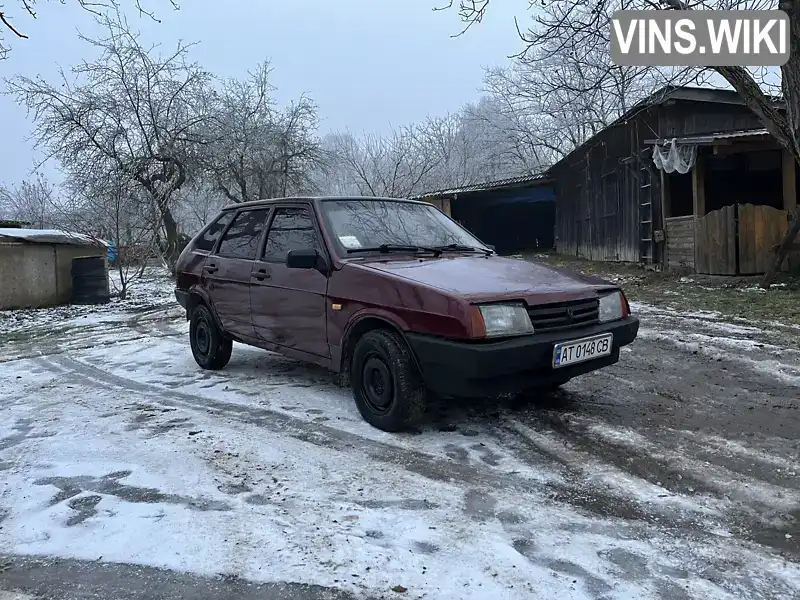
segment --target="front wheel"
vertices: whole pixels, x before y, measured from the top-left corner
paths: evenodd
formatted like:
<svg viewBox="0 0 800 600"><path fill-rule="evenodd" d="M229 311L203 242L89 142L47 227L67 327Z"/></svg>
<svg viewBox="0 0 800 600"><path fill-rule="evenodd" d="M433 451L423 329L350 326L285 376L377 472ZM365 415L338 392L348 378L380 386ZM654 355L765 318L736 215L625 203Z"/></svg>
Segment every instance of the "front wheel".
<svg viewBox="0 0 800 600"><path fill-rule="evenodd" d="M192 311L190 323L190 342L193 355L198 365L204 369L217 370L224 368L229 362L232 351L232 341L224 337L209 309L203 304L198 304Z"/></svg>
<svg viewBox="0 0 800 600"><path fill-rule="evenodd" d="M356 345L351 363L351 383L356 404L363 418L376 428L389 432L402 431L417 424L424 415L427 390L410 350L404 340L396 333L386 330L373 330L365 334Z"/></svg>

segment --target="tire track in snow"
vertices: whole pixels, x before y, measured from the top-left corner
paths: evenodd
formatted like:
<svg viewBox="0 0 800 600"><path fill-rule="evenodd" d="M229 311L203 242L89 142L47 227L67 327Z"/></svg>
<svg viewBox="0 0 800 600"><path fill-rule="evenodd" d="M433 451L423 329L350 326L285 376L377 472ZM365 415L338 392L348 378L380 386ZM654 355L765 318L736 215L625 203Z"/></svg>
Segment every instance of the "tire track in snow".
<svg viewBox="0 0 800 600"><path fill-rule="evenodd" d="M107 372L64 355L40 358L38 362L44 367L96 387L111 387L140 394L152 402L168 407L202 411L256 425L278 435L283 435L327 449L345 452L362 452L367 459L401 468L426 478L470 489L514 491L532 495L531 501L547 501L570 505L586 514L648 525L663 531L681 531L686 538L700 541L716 536L707 523L699 522L697 514L665 504L641 504L613 489L589 488L581 481L545 481L529 479L522 474L501 472L484 463L460 463L420 451L371 439L269 409L224 402L136 381ZM518 457L529 464L532 457L540 464L543 456L550 461L555 458L552 453L533 448L525 457ZM559 468L558 460L552 466Z"/></svg>
<svg viewBox="0 0 800 600"><path fill-rule="evenodd" d="M519 490L534 493L541 490L539 483L518 476L509 479L503 472L495 471L488 465L462 464L421 452L371 439L270 409L225 402L140 382L113 374L61 354L38 358L37 363L50 370L85 382L94 387L111 387L143 395L151 402L168 407L197 410L257 425L273 433L290 436L301 441L328 449L349 452L363 452L369 459L402 467L410 471L431 479L448 482L463 481L493 488L498 486L506 487L511 483Z"/></svg>

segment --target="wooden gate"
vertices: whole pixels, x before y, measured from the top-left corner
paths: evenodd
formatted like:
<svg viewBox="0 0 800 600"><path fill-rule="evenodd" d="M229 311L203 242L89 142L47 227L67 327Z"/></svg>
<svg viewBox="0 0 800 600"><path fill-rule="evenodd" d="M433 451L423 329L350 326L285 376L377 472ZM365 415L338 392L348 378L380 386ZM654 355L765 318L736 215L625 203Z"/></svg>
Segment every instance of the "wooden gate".
<svg viewBox="0 0 800 600"><path fill-rule="evenodd" d="M738 206L738 237L739 273L743 275L762 274L766 271L773 257L771 249L780 244L788 228L788 211L762 205L743 204ZM784 270L788 269L788 259L783 264Z"/></svg>
<svg viewBox="0 0 800 600"><path fill-rule="evenodd" d="M695 240L695 257L696 271L703 274L726 275L752 275L761 274L766 271L773 256L772 249L780 243L788 227L788 212L765 205L742 204L735 206L727 206L696 219ZM783 263L784 270L788 268L788 260Z"/></svg>
<svg viewBox="0 0 800 600"><path fill-rule="evenodd" d="M695 240L695 266L697 273L708 274L736 275L736 206L730 205L709 213L696 219Z"/></svg>

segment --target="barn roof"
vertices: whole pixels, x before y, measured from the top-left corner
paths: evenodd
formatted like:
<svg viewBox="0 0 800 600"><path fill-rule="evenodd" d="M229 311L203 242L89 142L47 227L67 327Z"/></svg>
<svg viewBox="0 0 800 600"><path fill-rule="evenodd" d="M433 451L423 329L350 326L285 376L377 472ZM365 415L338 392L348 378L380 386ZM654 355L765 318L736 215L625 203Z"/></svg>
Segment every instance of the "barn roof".
<svg viewBox="0 0 800 600"><path fill-rule="evenodd" d="M768 138L772 135L764 128L753 129L697 135L686 136L674 138L676 142L682 144L705 145L712 144L715 142L723 142L729 140L744 140L758 138ZM643 142L649 145L662 144L671 142L673 138L667 139L648 139Z"/></svg>
<svg viewBox="0 0 800 600"><path fill-rule="evenodd" d="M68 232L57 230L9 228L0 228L0 241L17 241L25 243L60 244L77 246L98 247L107 246L107 242L80 233Z"/></svg>
<svg viewBox="0 0 800 600"><path fill-rule="evenodd" d="M589 138L582 144L572 150L549 168L547 173L551 172L555 167L564 163L568 159L585 148L591 146L595 139L606 131L614 127L625 124L640 112L649 108L669 101L680 100L721 104L744 105L744 102L739 93L731 89L724 89L667 85L638 102L614 121ZM771 98L779 108L784 105L783 100L777 96Z"/></svg>
<svg viewBox="0 0 800 600"><path fill-rule="evenodd" d="M419 200L426 198L439 198L463 193L494 190L509 188L524 187L534 184L545 184L550 182L549 178L542 174L525 175L488 182L472 184L459 187L448 188L413 196L409 199Z"/></svg>

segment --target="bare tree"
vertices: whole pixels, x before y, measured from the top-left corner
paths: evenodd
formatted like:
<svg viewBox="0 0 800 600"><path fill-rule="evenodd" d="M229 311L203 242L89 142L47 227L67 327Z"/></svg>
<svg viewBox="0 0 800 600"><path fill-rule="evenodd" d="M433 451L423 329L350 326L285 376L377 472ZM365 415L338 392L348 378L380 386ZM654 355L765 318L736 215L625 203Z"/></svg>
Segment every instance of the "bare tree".
<svg viewBox="0 0 800 600"><path fill-rule="evenodd" d="M496 79L487 77L486 94L476 105L468 105L465 109L466 115L474 128L479 128L489 163L495 166L494 170L502 177L528 175L536 174L553 162L554 148L559 149L552 137L547 136L543 126L541 115L514 96L512 86L500 86Z"/></svg>
<svg viewBox="0 0 800 600"><path fill-rule="evenodd" d="M609 42L608 16L618 9L637 10L739 10L743 9L754 10L779 9L787 13L790 21L790 58L780 69L780 89L786 108L781 111L772 97L771 83L765 70L731 66L709 67L738 92L743 101L760 119L767 130L800 162L800 50L800 15L800 2L792 0L598 0L588 3L583 0L550 0L544 3L548 8L534 13L532 26L524 31L517 25L524 45L523 55L549 43L552 50L558 54L565 48L576 45L592 48ZM768 289L800 230L800 209L798 209L779 248L762 281L762 286ZM459 35L484 18L491 0L458 0L458 11L466 26ZM451 0L439 9L453 8L455 1Z"/></svg>
<svg viewBox="0 0 800 600"><path fill-rule="evenodd" d="M481 180L484 169L481 159L483 154L482 140L478 137L476 128L470 128L464 113L460 112L442 117L430 117L418 127L421 143L435 156L435 166L426 177L426 187L430 189L442 189L446 187L457 187L477 183Z"/></svg>
<svg viewBox="0 0 800 600"><path fill-rule="evenodd" d="M322 193L335 196L357 196L361 193L347 160L342 151L355 141L348 133L329 133L321 138L321 148L323 155L323 161L314 172L315 186Z"/></svg>
<svg viewBox="0 0 800 600"><path fill-rule="evenodd" d="M510 67L489 69L486 78L486 91L499 107L499 111L533 151L539 163L552 164L634 107L639 101L670 84L684 84L698 77L698 70L685 68L661 69L615 65L610 58L610 41L605 33L611 30L612 11L616 4L585 6L586 17L598 23L597 30L588 35L581 32L567 35L543 37L519 53ZM553 1L537 9L537 19L557 22L564 17L562 4Z"/></svg>
<svg viewBox="0 0 800 600"><path fill-rule="evenodd" d="M269 80L271 69L268 61L264 61L245 81L231 79L224 81L221 90L213 90L209 96L213 118L209 122L208 144L204 153L204 164L219 190L232 202L241 202L267 197L283 196L309 192L314 187L313 174L325 159L317 134L318 121L316 104L304 95L284 108L278 108L272 96L274 89Z"/></svg>
<svg viewBox="0 0 800 600"><path fill-rule="evenodd" d="M157 229L153 221L159 217L147 208L152 205L140 197L147 193L117 169L105 174L96 171L90 176L73 176L66 183L65 200L60 204L61 218L72 230L113 245L115 253L113 268L117 271L119 285L118 294L121 299L125 299L130 286L143 275L149 257L153 251L156 241L155 233Z"/></svg>
<svg viewBox="0 0 800 600"><path fill-rule="evenodd" d="M9 188L5 186L0 186L0 206L5 214L11 219L30 223L34 228L43 229L55 226L56 218L55 187L40 173L35 179L23 181L20 185Z"/></svg>
<svg viewBox="0 0 800 600"><path fill-rule="evenodd" d="M181 189L176 198L174 212L181 230L192 236L211 220L223 206L229 203L229 199L222 194L214 183L209 181L206 177L200 176Z"/></svg>
<svg viewBox="0 0 800 600"><path fill-rule="evenodd" d="M12 14L0 4L0 21L4 27L1 29L11 34L12 38L23 39L29 39L28 35L23 31L27 28L18 24L16 19L17 15L34 19L38 18L38 5L46 3L51 0L44 0L40 3L35 0L17 0L16 14ZM81 9L99 16L110 10L117 12L122 8L123 3L118 0L73 0ZM133 0L132 4L140 15L144 15L158 22L154 12L143 5L141 0ZM5 59L10 51L10 47L0 33L0 59ZM174 9L178 10L178 4L176 0L162 0ZM68 0L58 0L62 4L66 4Z"/></svg>
<svg viewBox="0 0 800 600"><path fill-rule="evenodd" d="M441 161L434 148L427 145L418 126L409 126L393 130L389 135L384 137L372 134L363 134L359 140L350 134L339 134L335 140L335 151L339 157L340 165L346 170L349 182L363 195L387 197L406 197L425 191L427 179Z"/></svg>
<svg viewBox="0 0 800 600"><path fill-rule="evenodd" d="M199 144L203 144L202 127L207 119L201 100L210 78L200 67L187 61L187 46L179 44L176 49L165 55L157 54L157 48L143 46L138 35L130 31L124 18L118 15L114 19L100 18L107 32L105 37L97 39L81 38L101 54L98 58L71 68L72 79L62 71L60 81L51 83L18 75L7 83L10 92L34 116L36 145L45 150L48 156L58 159L68 175L98 177L115 171L147 193L138 196L151 205L150 210L158 216L158 229L155 233L165 257L170 264L177 258L179 233L171 209L171 199L186 181Z"/></svg>

